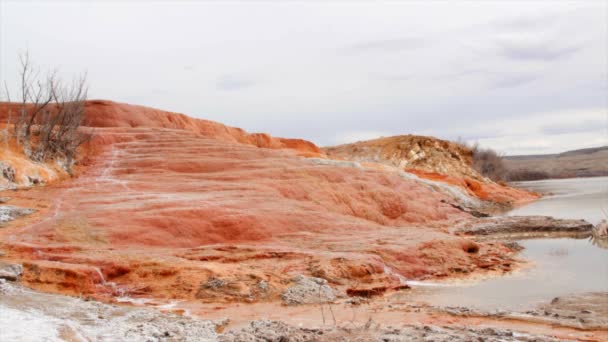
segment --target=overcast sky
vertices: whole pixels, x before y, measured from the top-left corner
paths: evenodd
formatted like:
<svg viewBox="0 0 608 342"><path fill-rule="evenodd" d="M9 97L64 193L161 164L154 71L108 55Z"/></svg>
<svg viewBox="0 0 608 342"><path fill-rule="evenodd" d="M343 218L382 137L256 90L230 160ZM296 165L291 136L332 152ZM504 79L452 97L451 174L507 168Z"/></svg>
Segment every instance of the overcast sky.
<svg viewBox="0 0 608 342"><path fill-rule="evenodd" d="M608 1L428 2L238 2L100 1L83 4L77 2L0 0L0 78L13 86L17 81L17 54L27 48L38 65L58 68L66 78L87 70L91 97L161 108L273 135L306 138L324 146L378 137L412 133L478 142L508 154L554 153L570 149L608 144Z"/></svg>

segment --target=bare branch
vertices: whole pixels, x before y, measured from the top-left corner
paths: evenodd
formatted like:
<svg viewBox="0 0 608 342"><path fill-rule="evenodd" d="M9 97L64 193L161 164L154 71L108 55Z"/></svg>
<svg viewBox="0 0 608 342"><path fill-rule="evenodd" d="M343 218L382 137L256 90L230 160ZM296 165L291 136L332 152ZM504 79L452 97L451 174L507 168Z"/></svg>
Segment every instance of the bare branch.
<svg viewBox="0 0 608 342"><path fill-rule="evenodd" d="M84 112L87 93L86 74L67 84L58 78L56 69L48 73L45 79L40 79L38 70L34 68L27 51L20 55L20 62L21 98L20 113L14 125L14 130L18 143L22 145L25 153L32 158L40 161L50 158L63 158L68 169L72 165L78 147L92 138L92 132L81 128L84 120Z"/></svg>

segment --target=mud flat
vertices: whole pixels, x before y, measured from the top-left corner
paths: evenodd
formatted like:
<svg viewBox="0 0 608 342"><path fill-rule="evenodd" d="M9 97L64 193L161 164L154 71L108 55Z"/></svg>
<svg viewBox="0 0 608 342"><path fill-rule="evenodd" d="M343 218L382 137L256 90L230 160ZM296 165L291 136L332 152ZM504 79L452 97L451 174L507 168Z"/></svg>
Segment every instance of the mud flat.
<svg viewBox="0 0 608 342"><path fill-rule="evenodd" d="M521 312L517 311L501 310L496 310L491 312L473 309L466 307L451 307L441 308L440 310L454 315L466 317L489 317L497 319L530 322L534 322L556 326L569 327L584 330L593 330L608 331L608 292L593 292L589 293L576 294L558 297L553 298L550 302L539 305L533 309Z"/></svg>
<svg viewBox="0 0 608 342"><path fill-rule="evenodd" d="M141 341L351 341L355 339L359 341L469 341L473 340L496 341L530 341L601 340L602 336L570 330L537 327L535 332L526 332L503 323L495 327L491 326L492 317L487 317L484 323L475 322L465 317L450 321L450 316L456 317L461 314L446 314L425 312L425 307L407 304L400 307L396 305L386 306L378 312L376 320L370 317L365 320L335 321L331 324L314 324L304 327L275 320L261 319L254 320L243 326L230 328L228 319L206 319L184 316L166 312L171 309L171 304L152 308L140 308L122 305L110 305L84 299L37 292L0 280L0 338L4 340L57 341L113 341L118 340ZM303 308L313 315L320 307L308 305ZM414 323L402 324L404 318L410 319L415 318ZM336 307L336 317L346 312ZM370 303L370 308L378 306ZM438 324L431 324L434 319Z"/></svg>
<svg viewBox="0 0 608 342"><path fill-rule="evenodd" d="M0 280L0 341L114 341L118 340L141 341L217 341L216 330L223 325L224 321L199 320L161 312L150 308L138 308L104 304L79 298L37 292Z"/></svg>

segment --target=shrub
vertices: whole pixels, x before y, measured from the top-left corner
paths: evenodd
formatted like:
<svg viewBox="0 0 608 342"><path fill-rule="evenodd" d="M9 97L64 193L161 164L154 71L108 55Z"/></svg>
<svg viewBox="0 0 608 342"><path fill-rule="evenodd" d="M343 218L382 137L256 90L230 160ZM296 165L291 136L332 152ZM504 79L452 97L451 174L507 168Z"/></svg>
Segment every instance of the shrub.
<svg viewBox="0 0 608 342"><path fill-rule="evenodd" d="M525 181L540 180L547 179L551 178L549 173L542 171L537 171L522 169L517 170L513 170L508 172L507 179L509 181Z"/></svg>
<svg viewBox="0 0 608 342"><path fill-rule="evenodd" d="M16 115L9 109L7 127L4 133L7 140L8 128L12 123L14 129L12 134L27 156L34 160L41 161L52 159L64 158L66 167L69 170L74 160L77 148L92 137L92 132L83 128L85 101L87 97L87 91L86 74L68 84L58 78L56 72L49 73L43 80L39 78L39 72L32 64L27 52L20 56L19 74L20 78L20 99ZM5 88L9 103L11 100L6 83Z"/></svg>
<svg viewBox="0 0 608 342"><path fill-rule="evenodd" d="M472 167L483 176L489 178L494 181L498 182L506 180L508 171L503 159L502 155L489 148L482 148L477 144L471 145L459 139L457 143L470 150L472 154Z"/></svg>

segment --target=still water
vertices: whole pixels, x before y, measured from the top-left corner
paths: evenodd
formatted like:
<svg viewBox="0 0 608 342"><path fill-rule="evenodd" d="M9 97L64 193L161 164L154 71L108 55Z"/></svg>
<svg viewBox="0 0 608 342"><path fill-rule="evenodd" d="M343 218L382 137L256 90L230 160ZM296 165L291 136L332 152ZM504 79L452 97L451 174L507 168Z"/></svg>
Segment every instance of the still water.
<svg viewBox="0 0 608 342"><path fill-rule="evenodd" d="M540 200L514 210L509 213L509 215L541 215L552 216L558 218L579 218L584 219L593 224L596 224L603 219L608 219L608 177L598 177L596 178L580 178L553 180L549 180L513 183L514 186L521 187L544 194L545 196Z"/></svg>
<svg viewBox="0 0 608 342"><path fill-rule="evenodd" d="M531 262L531 266L508 275L478 282L444 286L415 287L408 296L438 306L464 306L487 310L503 309L516 310L524 310L549 301L556 296L585 292L608 291L608 249L601 248L590 239L580 239L561 238L557 239L542 239L522 240L518 242L525 247L519 256ZM602 210L608 210L608 176L599 178L586 178L521 182L515 185L546 194L542 199L529 205L512 211L507 215L545 215L563 218L581 218L595 224L605 217Z"/></svg>

